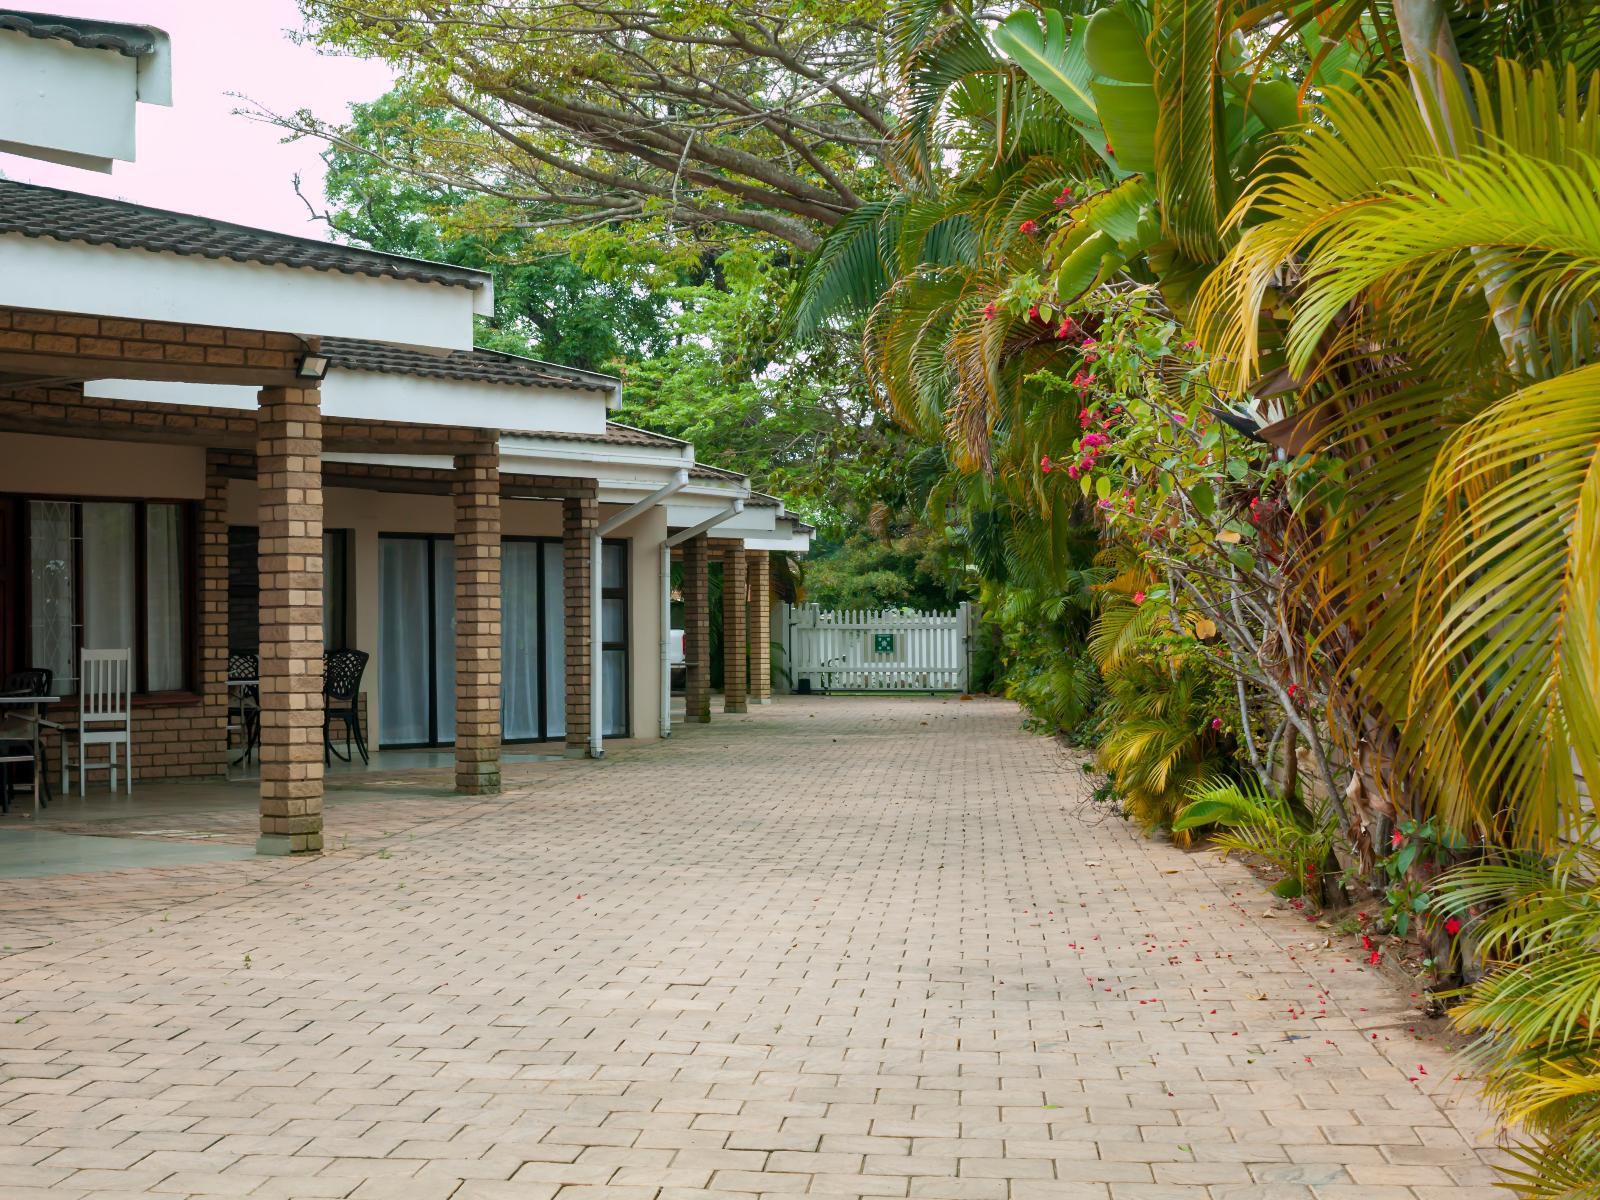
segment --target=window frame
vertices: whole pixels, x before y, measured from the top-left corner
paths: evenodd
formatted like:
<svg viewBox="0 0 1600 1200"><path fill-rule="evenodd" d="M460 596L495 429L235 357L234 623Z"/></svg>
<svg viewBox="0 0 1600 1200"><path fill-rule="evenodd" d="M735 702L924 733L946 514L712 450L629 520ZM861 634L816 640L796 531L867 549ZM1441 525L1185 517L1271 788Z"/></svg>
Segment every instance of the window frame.
<svg viewBox="0 0 1600 1200"><path fill-rule="evenodd" d="M600 587L602 609L606 599L620 599L623 604L622 639L618 641L604 641L604 621L601 622L600 667L603 677L605 653L609 650L620 650L623 655L623 714L622 731L617 733L604 733L603 737L628 738L632 736L632 666L631 643L632 604L630 597L632 590L632 539L615 538L602 539L602 560L600 578L591 582ZM621 584L617 587L604 587L604 547L615 547L621 549ZM591 721L598 721L603 731L605 713L591 704Z"/></svg>
<svg viewBox="0 0 1600 1200"><path fill-rule="evenodd" d="M13 670L31 665L33 650L30 632L33 596L31 504L35 502L62 503L72 505L72 543L74 671L81 662L84 615L83 505L89 504L121 504L133 507L134 547L133 611L135 674L133 690L134 697L197 697L196 668L200 658L200 624L198 617L199 541L199 502L185 497L140 497L24 492L6 492L3 497L11 505L10 558L4 573L16 580L14 612L10 616L11 628L4 632L7 650L17 663ZM178 640L183 656L180 687L152 691L149 687L149 551L148 508L153 505L172 505L178 509L180 534L178 596L180 612ZM52 689L64 699L77 696L77 692L63 690L57 682Z"/></svg>

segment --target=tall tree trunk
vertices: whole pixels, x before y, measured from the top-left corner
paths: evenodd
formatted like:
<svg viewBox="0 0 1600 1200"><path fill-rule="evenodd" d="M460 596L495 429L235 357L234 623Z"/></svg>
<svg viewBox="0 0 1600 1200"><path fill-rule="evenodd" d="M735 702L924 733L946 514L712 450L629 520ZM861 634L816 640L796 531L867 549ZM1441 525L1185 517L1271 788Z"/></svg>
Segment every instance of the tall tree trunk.
<svg viewBox="0 0 1600 1200"><path fill-rule="evenodd" d="M1420 109L1440 153L1460 157L1480 145L1481 133L1473 96L1446 11L1440 0L1394 0L1394 14ZM1478 281L1486 297L1507 361L1515 372L1531 370L1535 361L1534 344L1509 268L1496 262L1488 251L1475 247L1472 252Z"/></svg>

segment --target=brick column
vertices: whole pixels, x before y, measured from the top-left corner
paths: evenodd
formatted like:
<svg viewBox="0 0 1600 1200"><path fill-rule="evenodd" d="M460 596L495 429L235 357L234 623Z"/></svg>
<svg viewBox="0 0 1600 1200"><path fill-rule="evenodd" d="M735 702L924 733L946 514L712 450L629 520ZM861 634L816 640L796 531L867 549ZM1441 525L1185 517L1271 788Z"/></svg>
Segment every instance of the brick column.
<svg viewBox="0 0 1600 1200"><path fill-rule="evenodd" d="M318 390L273 387L260 391L256 451L259 525L261 742L260 747L260 854L319 853L322 847L323 749L322 641L323 503L320 456L322 440Z"/></svg>
<svg viewBox="0 0 1600 1200"><path fill-rule="evenodd" d="M501 594L501 514L498 445L488 440L478 452L455 455L452 494L454 500L456 704L455 766L456 791L465 794L492 794L500 791L502 645Z"/></svg>
<svg viewBox="0 0 1600 1200"><path fill-rule="evenodd" d="M747 713L748 616L747 611L747 564L742 543L734 543L724 552L722 600L724 666L724 712L729 713Z"/></svg>
<svg viewBox="0 0 1600 1200"><path fill-rule="evenodd" d="M683 567L682 592L684 607L685 657L687 662L685 692L686 722L709 723L711 714L710 697L710 641L708 548L706 534L700 534L683 542Z"/></svg>
<svg viewBox="0 0 1600 1200"><path fill-rule="evenodd" d="M563 500L563 554L565 605L565 697L566 723L565 746L569 758L587 754L591 717L591 662L598 649L592 646L591 607L591 587L599 584L592 578L591 542L599 524L598 501L593 494L580 497L568 497Z"/></svg>
<svg viewBox="0 0 1600 1200"><path fill-rule="evenodd" d="M771 597L770 554L766 551L748 551L746 555L749 573L749 632L750 644L749 699L753 704L771 704Z"/></svg>

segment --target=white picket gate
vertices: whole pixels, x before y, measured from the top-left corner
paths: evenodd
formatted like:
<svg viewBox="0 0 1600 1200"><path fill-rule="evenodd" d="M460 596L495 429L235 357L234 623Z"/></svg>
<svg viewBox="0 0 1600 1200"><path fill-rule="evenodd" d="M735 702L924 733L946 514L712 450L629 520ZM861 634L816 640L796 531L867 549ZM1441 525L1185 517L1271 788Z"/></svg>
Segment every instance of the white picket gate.
<svg viewBox="0 0 1600 1200"><path fill-rule="evenodd" d="M969 641L972 624L971 605L964 602L955 611L927 613L895 611L822 611L815 605L783 606L782 621L785 656L792 687L800 691L965 691L968 686Z"/></svg>

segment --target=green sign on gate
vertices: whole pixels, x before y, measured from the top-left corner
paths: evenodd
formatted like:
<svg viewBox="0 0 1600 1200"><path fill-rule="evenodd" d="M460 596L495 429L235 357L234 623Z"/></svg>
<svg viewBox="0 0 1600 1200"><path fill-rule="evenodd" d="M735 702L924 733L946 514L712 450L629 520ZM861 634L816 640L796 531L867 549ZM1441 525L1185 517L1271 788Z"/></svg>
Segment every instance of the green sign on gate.
<svg viewBox="0 0 1600 1200"><path fill-rule="evenodd" d="M873 638L873 654L878 655L892 655L895 651L895 635L891 633L874 633Z"/></svg>

